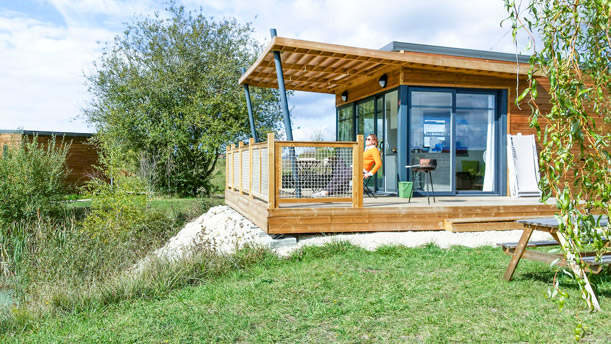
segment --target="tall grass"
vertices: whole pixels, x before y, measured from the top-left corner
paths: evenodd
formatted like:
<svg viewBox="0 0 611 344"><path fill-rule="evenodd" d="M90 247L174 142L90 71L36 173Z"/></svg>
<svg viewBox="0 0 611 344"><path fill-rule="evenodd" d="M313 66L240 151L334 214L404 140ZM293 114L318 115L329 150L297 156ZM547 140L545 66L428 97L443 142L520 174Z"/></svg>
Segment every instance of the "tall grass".
<svg viewBox="0 0 611 344"><path fill-rule="evenodd" d="M60 215L64 209L62 201L65 191L64 183L67 176L66 157L68 153L69 145L54 137L43 145L38 140L36 136L31 139L25 137L17 144L3 151L0 157L0 287L14 284L13 276L20 276L24 266L22 262L29 256L30 245L40 233L40 227L31 224Z"/></svg>
<svg viewBox="0 0 611 344"><path fill-rule="evenodd" d="M133 266L155 249L160 247L189 221L207 211L209 207L223 203L222 197L216 196L200 199L179 199L163 198L150 200L135 188L136 177L127 176L123 178L115 178L112 188L98 181L91 184L88 190L91 201L68 207L60 207L61 211L9 223L4 232L12 234L0 236L3 275L0 279L0 287L13 289L19 303L10 309L0 309L0 331L30 326L40 319L52 314L97 309L113 303L140 298L154 298L185 285L197 283L210 274L218 274L236 264L236 258L218 257L202 248L198 256L180 263L156 261L140 273L134 273ZM215 176L217 181L224 181L222 170L218 169Z"/></svg>
<svg viewBox="0 0 611 344"><path fill-rule="evenodd" d="M129 237L102 236L83 229L82 214L75 210L66 211L63 218L41 218L33 222L14 224L12 231L17 234L12 237L16 264L12 270L11 278L4 278L4 286L14 289L20 305L4 314L4 323L15 321L15 315L30 314L26 319L35 318L48 313L69 312L98 307L111 303L141 297L156 297L170 290L201 279L201 274L222 270L228 263L215 261L211 253L203 252L200 261L186 261L176 265L158 261L139 274L132 274L132 267L152 251L161 246L184 225L185 219L199 215L211 204L203 200L192 200L191 205L175 212L161 212L151 207L145 214L146 231L133 231ZM201 272L202 265L209 267Z"/></svg>

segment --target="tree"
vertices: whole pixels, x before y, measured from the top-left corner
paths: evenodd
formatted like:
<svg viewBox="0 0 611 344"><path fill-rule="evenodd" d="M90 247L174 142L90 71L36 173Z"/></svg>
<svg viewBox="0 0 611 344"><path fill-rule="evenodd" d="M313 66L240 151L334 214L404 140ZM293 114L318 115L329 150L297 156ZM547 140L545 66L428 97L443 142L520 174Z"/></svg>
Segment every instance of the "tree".
<svg viewBox="0 0 611 344"><path fill-rule="evenodd" d="M608 0L570 1L529 0L523 12L513 1L505 0L513 26L514 39L518 30L526 30L533 52L530 62L529 85L517 100L527 99L533 111L531 125L536 128L543 145L540 155L542 177L540 185L544 193L544 199L555 196L558 209L559 231L567 240L563 247L567 261L580 269L565 272L573 277L579 283L583 298L590 309L599 309L598 303L580 255L583 248L590 244L597 250L597 257L610 250L603 239L611 237L610 227L600 222L598 215L608 215L611 208L611 157L609 148L611 144L611 103L609 99L611 88L611 35L611 4ZM538 75L548 79L551 111L545 113L540 111L537 101L541 87L537 82ZM566 294L559 290L557 280L554 291L565 298ZM540 37L543 46L537 47L535 37Z"/></svg>
<svg viewBox="0 0 611 344"><path fill-rule="evenodd" d="M209 181L220 153L228 142L246 138L249 133L248 116L242 87L237 82L240 76L239 68L252 64L260 47L250 36L252 32L250 25L240 25L233 19L218 21L205 17L201 11L193 13L171 1L163 14L158 13L128 26L124 33L105 46L102 56L94 64L94 72L86 76L88 88L93 98L83 112L85 118L96 128L102 148L118 144L125 157L137 163L144 156L151 160L146 165L155 167L155 178L147 178L156 181L157 187L184 194L192 195L209 192L211 187ZM276 89L253 89L251 93L257 127L262 138L265 133L277 130L281 121Z"/></svg>

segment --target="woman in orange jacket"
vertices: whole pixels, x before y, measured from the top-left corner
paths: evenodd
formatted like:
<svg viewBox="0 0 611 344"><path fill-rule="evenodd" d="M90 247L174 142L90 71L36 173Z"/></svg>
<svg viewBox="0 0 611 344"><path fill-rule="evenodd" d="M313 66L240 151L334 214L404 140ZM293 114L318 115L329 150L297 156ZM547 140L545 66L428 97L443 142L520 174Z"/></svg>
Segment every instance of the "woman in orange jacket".
<svg viewBox="0 0 611 344"><path fill-rule="evenodd" d="M363 162L363 179L372 176L381 168L382 164L379 150L377 149L378 141L375 134L371 134L367 136ZM322 191L312 194L313 198L322 197L326 197L332 194L342 193L340 192L347 190L351 177L351 168L349 168L342 162L343 168L336 169L344 172L334 172L332 179Z"/></svg>
<svg viewBox="0 0 611 344"><path fill-rule="evenodd" d="M376 134L369 134L366 139L365 144L365 150L363 158L363 177L364 179L374 175L381 167L382 165L380 153L377 148L378 142Z"/></svg>

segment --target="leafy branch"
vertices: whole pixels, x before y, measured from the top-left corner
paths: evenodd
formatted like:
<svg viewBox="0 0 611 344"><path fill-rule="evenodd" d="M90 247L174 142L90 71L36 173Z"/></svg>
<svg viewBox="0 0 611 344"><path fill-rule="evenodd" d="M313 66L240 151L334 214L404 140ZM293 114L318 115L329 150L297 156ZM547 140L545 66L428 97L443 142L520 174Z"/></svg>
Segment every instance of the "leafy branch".
<svg viewBox="0 0 611 344"><path fill-rule="evenodd" d="M595 249L597 259L611 251L606 238L611 237L610 226L601 220L608 215L611 208L611 157L609 148L611 144L611 106L609 99L611 80L609 69L611 65L610 33L611 23L611 3L603 0L570 0L560 1L530 0L525 10L521 11L515 1L506 0L505 5L513 26L513 38L521 30L527 33L530 42L535 43L535 37L541 37L542 46L539 50L533 47L528 76L528 85L522 94L517 98L516 103L525 100L532 110L531 126L535 128L543 147L540 153L541 179L540 183L544 201L554 196L558 210L559 235L566 260L572 272L564 271L579 284L583 300L590 311L600 307L587 273L587 265L580 256L584 250ZM559 290L559 283L554 282L555 294L567 295ZM546 98L542 94L549 95L549 103Z"/></svg>

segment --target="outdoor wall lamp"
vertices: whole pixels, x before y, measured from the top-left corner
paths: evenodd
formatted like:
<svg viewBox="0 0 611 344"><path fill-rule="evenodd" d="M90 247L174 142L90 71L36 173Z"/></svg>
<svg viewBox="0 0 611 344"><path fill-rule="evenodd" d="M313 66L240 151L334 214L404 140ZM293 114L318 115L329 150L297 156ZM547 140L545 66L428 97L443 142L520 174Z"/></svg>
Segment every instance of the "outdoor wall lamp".
<svg viewBox="0 0 611 344"><path fill-rule="evenodd" d="M384 74L379 78L379 83L380 87L384 88L385 86L386 88L387 82L387 76L388 75Z"/></svg>
<svg viewBox="0 0 611 344"><path fill-rule="evenodd" d="M345 102L346 101L348 100L348 91L344 91L341 95L341 100Z"/></svg>

